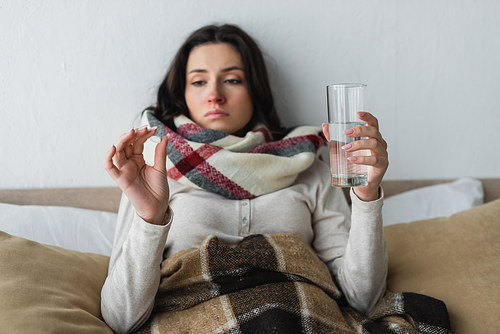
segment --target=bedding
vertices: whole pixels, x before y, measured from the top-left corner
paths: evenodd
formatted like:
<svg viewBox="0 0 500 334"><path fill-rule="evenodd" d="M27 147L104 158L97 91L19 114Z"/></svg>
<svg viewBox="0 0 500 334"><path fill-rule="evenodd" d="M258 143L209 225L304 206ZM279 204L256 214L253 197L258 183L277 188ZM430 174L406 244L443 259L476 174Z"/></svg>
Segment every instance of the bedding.
<svg viewBox="0 0 500 334"><path fill-rule="evenodd" d="M22 238L13 236L0 231L0 333L80 333L84 334L113 333L103 321L100 312L100 291L106 277L109 258L106 256L69 250L54 246L45 245Z"/></svg>
<svg viewBox="0 0 500 334"><path fill-rule="evenodd" d="M21 205L0 203L0 230L10 234L49 245L59 246L68 249L105 255L110 256L112 247L117 216L116 212L50 205ZM384 226L400 223L446 216L469 209L483 203L483 188L480 180L469 178L463 178L453 182L423 187L387 197L384 201L383 212ZM96 188L100 191L92 195L101 205L106 194L103 189ZM61 194L62 190L53 190L58 196L70 197L76 195L74 189L67 195ZM109 195L117 196L117 202L122 193L111 187ZM114 208L117 204L113 203L109 208ZM78 204L72 201L72 205Z"/></svg>
<svg viewBox="0 0 500 334"><path fill-rule="evenodd" d="M27 205L17 205L0 203L0 231L49 245L57 246L76 251L95 253L110 256L117 217L117 213L68 207Z"/></svg>
<svg viewBox="0 0 500 334"><path fill-rule="evenodd" d="M390 333L413 332L417 329L428 334L440 334L451 333L446 306L441 301L421 295L411 294L389 294L378 303L368 316L364 316L349 306L333 281L328 269L306 242L295 234L275 234L271 235L253 235L245 238L234 248L221 244L216 236L208 236L198 249L181 251L162 262L162 278L151 317L137 333L143 334L152 333L281 333L285 334L304 333Z"/></svg>
<svg viewBox="0 0 500 334"><path fill-rule="evenodd" d="M395 293L408 291L433 297L445 302L450 316L452 332L462 334L494 332L499 327L500 301L500 203L497 188L500 183L495 179L489 179L483 186L486 200L494 200L488 203L450 216L388 226L384 227L389 258L388 291ZM0 328L8 333L112 333L100 317L100 290L107 274L108 257L96 253L98 249L82 252L43 244L0 232L0 306ZM14 207L0 205L0 230L4 230L2 218ZM117 206L120 194L111 188L113 200L113 207ZM36 224L29 224L34 234L26 237L37 239ZM80 200L77 204L87 207L95 207L93 203ZM96 225L86 224L90 221L87 217L80 225L93 229ZM22 193L23 201L30 196L25 189ZM106 238L111 242L112 234L106 231ZM44 202L47 198L47 190L43 190ZM7 193L13 192L0 190L1 196ZM36 200L30 198L30 204L37 204ZM61 190L54 190L60 195L65 193ZM91 214L84 210L83 215Z"/></svg>
<svg viewBox="0 0 500 334"><path fill-rule="evenodd" d="M408 191L388 197L384 199L384 205L382 210L384 222L384 226L395 224L440 217L448 217L451 215L474 207L483 204L483 199L484 193L482 184L480 180L472 178L461 178L456 181L424 187Z"/></svg>
<svg viewBox="0 0 500 334"><path fill-rule="evenodd" d="M449 312L453 333L496 333L500 325L500 262L500 199L450 216L388 226L384 228L387 241L387 249L389 257L389 267L387 283L387 289L392 292L410 291L429 295L445 302Z"/></svg>

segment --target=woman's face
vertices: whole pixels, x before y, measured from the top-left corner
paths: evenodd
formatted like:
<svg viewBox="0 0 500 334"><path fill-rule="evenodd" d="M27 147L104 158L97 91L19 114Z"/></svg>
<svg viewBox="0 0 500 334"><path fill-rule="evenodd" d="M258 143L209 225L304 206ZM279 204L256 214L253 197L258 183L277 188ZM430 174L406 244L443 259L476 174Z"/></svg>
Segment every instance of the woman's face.
<svg viewBox="0 0 500 334"><path fill-rule="evenodd" d="M224 43L199 45L190 52L186 69L186 77L185 98L189 112L189 117L200 126L211 129L222 130L230 134L242 135L253 114L253 106L247 86L243 64L240 53L232 46Z"/></svg>

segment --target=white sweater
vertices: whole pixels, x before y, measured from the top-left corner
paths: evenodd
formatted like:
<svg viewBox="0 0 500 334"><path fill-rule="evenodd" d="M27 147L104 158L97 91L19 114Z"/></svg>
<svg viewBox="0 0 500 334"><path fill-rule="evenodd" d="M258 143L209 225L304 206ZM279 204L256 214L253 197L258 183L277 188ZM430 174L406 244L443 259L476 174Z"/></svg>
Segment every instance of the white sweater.
<svg viewBox="0 0 500 334"><path fill-rule="evenodd" d="M162 261L180 250L198 248L207 235L216 235L220 242L235 245L245 237L252 234L296 233L313 247L319 257L326 263L351 306L364 313L368 312L384 293L387 271L387 257L381 211L383 198L372 202L362 202L351 190L352 214L340 188L331 187L329 167L318 160L309 168L300 174L292 186L251 200L231 200L216 194L186 186L169 179L171 196L170 207L173 214L165 217L171 221L165 226L153 225L145 222L135 214L134 209L126 197L122 196L118 217L118 222L109 267L109 273L101 293L101 305L103 318L115 332L125 333L137 330L150 316L160 281L160 265Z"/></svg>

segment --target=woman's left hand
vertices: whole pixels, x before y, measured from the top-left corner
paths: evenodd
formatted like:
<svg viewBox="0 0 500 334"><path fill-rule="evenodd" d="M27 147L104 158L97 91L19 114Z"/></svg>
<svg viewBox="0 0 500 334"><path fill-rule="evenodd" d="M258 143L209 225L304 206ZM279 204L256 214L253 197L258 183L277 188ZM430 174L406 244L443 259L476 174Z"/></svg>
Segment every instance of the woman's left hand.
<svg viewBox="0 0 500 334"><path fill-rule="evenodd" d="M377 118L367 112L358 112L358 118L368 124L365 126L359 126L349 129L344 132L347 137L366 137L366 139L358 140L353 142L349 145L342 147L347 152L352 152L360 150L368 150L371 155L352 157L355 159L350 161L355 164L368 165L368 185L361 187L355 187L354 192L362 201L372 201L380 198L379 188L384 175L389 165L387 149L387 144L379 131L379 124ZM329 140L329 133L328 124L322 124L325 137Z"/></svg>

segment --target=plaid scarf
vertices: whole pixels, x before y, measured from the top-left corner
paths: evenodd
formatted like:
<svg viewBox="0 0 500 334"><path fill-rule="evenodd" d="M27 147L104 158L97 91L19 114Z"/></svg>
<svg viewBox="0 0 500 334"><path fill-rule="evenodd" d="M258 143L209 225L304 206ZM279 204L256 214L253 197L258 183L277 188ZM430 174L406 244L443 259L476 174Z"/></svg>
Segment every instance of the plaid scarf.
<svg viewBox="0 0 500 334"><path fill-rule="evenodd" d="M199 126L185 116L178 116L173 120L178 130L174 132L163 124L149 112L145 112L143 116L143 124L158 127L156 135L161 137L170 133L170 141L167 148L167 173L168 177L181 183L193 187L213 192L230 199L250 199L288 187L294 182L299 173L307 169L313 162L320 147L326 143L321 134L321 128L306 126L296 128L281 140L272 142L269 132L261 125L247 133L245 137L238 137L219 130L207 129ZM154 151L145 149L145 155L146 161L153 161Z"/></svg>
<svg viewBox="0 0 500 334"><path fill-rule="evenodd" d="M215 236L208 236L198 249L184 250L163 261L161 268L161 280L152 315L137 333L241 333L275 333L279 334L312 333L412 333L451 334L448 312L443 302L423 295L411 293L387 293L366 317L349 306L333 281L328 268L299 236L292 234L272 235L255 235L244 238L236 248L222 245Z"/></svg>

